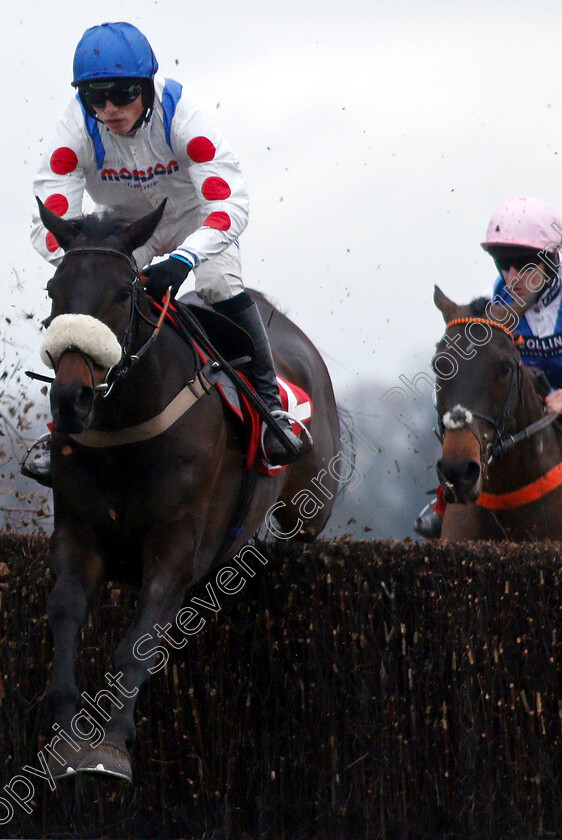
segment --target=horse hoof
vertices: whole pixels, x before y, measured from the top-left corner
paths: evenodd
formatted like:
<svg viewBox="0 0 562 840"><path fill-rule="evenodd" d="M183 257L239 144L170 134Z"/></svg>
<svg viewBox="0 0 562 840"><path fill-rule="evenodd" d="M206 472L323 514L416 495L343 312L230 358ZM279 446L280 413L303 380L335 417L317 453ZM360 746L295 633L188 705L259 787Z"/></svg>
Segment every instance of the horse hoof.
<svg viewBox="0 0 562 840"><path fill-rule="evenodd" d="M69 764L63 767L57 762L48 762L48 768L51 775L54 780L66 779L75 776L77 771L75 766L74 767Z"/></svg>
<svg viewBox="0 0 562 840"><path fill-rule="evenodd" d="M93 774L109 776L116 778L122 779L132 784L132 771L130 759L128 753L112 744L105 742L96 747L89 749L87 753L79 763L76 769L76 773L83 774Z"/></svg>
<svg viewBox="0 0 562 840"><path fill-rule="evenodd" d="M53 754L49 753L47 761L48 770L53 779L62 779L75 776L77 767L81 759L80 751L75 751L71 746L62 741L53 752L56 752L57 759Z"/></svg>

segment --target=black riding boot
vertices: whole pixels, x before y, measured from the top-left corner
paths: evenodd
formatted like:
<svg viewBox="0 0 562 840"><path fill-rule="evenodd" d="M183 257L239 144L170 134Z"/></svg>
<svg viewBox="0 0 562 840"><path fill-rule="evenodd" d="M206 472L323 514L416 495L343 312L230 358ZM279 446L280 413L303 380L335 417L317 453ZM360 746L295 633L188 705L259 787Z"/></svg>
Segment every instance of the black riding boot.
<svg viewBox="0 0 562 840"><path fill-rule="evenodd" d="M48 487L52 487L50 446L50 433L46 433L34 442L26 454L20 468L22 475L33 479L42 485Z"/></svg>
<svg viewBox="0 0 562 840"><path fill-rule="evenodd" d="M433 499L429 504L425 506L416 519L413 528L414 531L427 539L440 539L443 521L442 515L436 511L434 505L438 499Z"/></svg>
<svg viewBox="0 0 562 840"><path fill-rule="evenodd" d="M283 411L269 342L259 310L247 292L243 292L230 299L214 304L216 311L232 320L249 334L254 344L255 354L250 375L250 380L256 391L272 413ZM293 433L289 420L283 416L278 416L277 422L287 439L299 450L298 454L294 454L284 447L269 427L265 430L264 441L264 452L270 465L281 465L290 463L298 459L309 447Z"/></svg>

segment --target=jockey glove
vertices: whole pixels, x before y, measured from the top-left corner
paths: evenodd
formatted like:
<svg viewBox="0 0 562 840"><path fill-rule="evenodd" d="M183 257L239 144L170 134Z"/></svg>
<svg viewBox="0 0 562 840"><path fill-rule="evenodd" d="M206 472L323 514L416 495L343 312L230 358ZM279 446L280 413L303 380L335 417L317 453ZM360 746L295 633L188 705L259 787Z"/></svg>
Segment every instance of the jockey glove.
<svg viewBox="0 0 562 840"><path fill-rule="evenodd" d="M187 261L177 257L171 256L171 257L143 270L143 274L149 278L145 288L148 293L157 300L161 300L165 293L168 287L172 286L172 297L175 297L182 283L183 283L193 266Z"/></svg>

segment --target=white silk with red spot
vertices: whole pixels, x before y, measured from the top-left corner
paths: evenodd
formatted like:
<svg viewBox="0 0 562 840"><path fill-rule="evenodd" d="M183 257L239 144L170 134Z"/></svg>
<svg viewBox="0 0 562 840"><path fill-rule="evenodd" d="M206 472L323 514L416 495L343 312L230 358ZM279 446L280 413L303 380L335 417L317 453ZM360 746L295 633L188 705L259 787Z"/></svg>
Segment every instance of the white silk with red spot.
<svg viewBox="0 0 562 840"><path fill-rule="evenodd" d="M184 88L171 123L171 148L167 141L161 102L165 79L155 79L156 97L154 112L149 124L138 129L133 137L113 136L105 126L97 124L106 155L101 169L97 166L94 145L86 127L81 106L73 96L46 146L34 187L35 194L57 215L67 218L79 217L83 211L84 193L88 194L100 209L113 209L120 218L138 218L152 211L166 198L167 202L163 218L151 239L136 255L140 265L145 265L154 257L175 252L191 261L194 265L220 254L240 236L248 221L248 193L236 156L217 130L208 114L200 108L189 91ZM58 265L63 255L54 236L45 230L34 207L32 238L33 245L45 259Z"/></svg>

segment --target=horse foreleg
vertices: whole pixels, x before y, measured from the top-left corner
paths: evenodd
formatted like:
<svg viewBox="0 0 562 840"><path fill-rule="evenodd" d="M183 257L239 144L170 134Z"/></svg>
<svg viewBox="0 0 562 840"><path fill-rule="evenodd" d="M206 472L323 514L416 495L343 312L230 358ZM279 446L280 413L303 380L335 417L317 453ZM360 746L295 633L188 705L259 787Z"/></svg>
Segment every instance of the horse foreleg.
<svg viewBox="0 0 562 840"><path fill-rule="evenodd" d="M165 546L158 545L157 560L148 561L133 623L116 649L114 674L105 675L111 690L104 689L93 699L99 704L103 697L111 702L110 709L96 705L104 719L105 736L103 743L90 752L78 767L79 772L99 772L132 780L128 749L134 741L136 733L134 711L139 689L150 676L163 668L167 654L164 643L158 638L158 627L164 628L173 622L182 605L186 589L192 577L193 564L189 562L189 537L184 528L178 527L174 539L168 530Z"/></svg>
<svg viewBox="0 0 562 840"><path fill-rule="evenodd" d="M69 742L76 742L78 723L75 718L79 697L75 676L75 650L78 631L85 621L88 601L103 577L103 562L97 551L84 549L84 541L59 531L53 535L51 564L57 578L48 600L48 618L54 645L52 676L47 696L51 711L53 730L56 734L47 748L49 759L57 777L71 771L80 759L79 753ZM60 737L63 732L70 740Z"/></svg>

